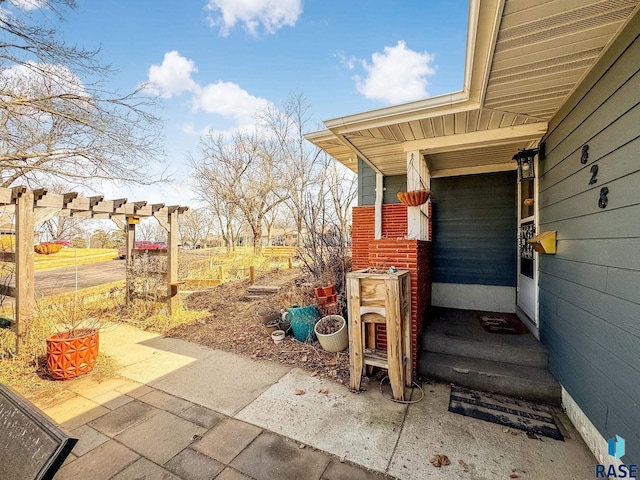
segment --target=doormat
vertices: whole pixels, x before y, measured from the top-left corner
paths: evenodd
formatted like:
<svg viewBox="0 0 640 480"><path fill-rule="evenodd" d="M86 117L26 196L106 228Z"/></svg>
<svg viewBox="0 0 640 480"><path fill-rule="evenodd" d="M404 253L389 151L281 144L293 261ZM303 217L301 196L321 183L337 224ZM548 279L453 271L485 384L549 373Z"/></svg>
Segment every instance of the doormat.
<svg viewBox="0 0 640 480"><path fill-rule="evenodd" d="M450 394L449 411L455 413L525 431L529 434L534 434L548 437L558 440L564 441L564 437L558 428L549 407L502 395L477 391L452 385Z"/></svg>
<svg viewBox="0 0 640 480"><path fill-rule="evenodd" d="M520 335L528 333L530 331L515 314L505 313L479 313L478 316L481 325L484 330L490 333L495 333L515 335Z"/></svg>

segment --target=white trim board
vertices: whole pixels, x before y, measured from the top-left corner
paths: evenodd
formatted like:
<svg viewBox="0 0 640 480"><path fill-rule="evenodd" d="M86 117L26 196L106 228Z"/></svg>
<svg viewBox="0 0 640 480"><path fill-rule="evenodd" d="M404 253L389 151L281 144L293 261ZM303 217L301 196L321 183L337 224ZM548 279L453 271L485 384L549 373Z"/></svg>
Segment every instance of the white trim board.
<svg viewBox="0 0 640 480"><path fill-rule="evenodd" d="M566 414L582 438L589 449L594 455L599 464L610 465L618 466L624 463L621 459L616 459L608 454L608 447L607 440L603 437L567 391L562 386L562 405Z"/></svg>
<svg viewBox="0 0 640 480"><path fill-rule="evenodd" d="M440 307L454 308L509 313L515 313L516 303L516 287L466 284L440 283L432 283L432 305Z"/></svg>

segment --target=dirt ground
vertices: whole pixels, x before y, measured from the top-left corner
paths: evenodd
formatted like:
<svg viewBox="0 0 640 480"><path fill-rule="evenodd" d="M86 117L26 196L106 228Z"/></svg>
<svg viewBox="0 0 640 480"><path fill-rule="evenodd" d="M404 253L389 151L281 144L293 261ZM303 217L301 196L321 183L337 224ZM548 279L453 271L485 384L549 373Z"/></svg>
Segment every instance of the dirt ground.
<svg viewBox="0 0 640 480"><path fill-rule="evenodd" d="M191 294L187 300L187 306L193 309L210 311L210 316L192 324L179 326L169 331L166 335L187 340L223 350L249 356L255 359L265 359L303 368L318 376L328 378L345 385L349 384L349 367L348 350L337 353L331 353L324 351L318 342L308 343L299 342L289 334L281 344L275 344L263 325L263 315L296 304L302 305L314 302L312 288L298 287L300 273L297 269L269 272L256 280L256 285L270 286L277 285L282 287L280 293L254 297L247 293L248 282L226 283L212 289Z"/></svg>

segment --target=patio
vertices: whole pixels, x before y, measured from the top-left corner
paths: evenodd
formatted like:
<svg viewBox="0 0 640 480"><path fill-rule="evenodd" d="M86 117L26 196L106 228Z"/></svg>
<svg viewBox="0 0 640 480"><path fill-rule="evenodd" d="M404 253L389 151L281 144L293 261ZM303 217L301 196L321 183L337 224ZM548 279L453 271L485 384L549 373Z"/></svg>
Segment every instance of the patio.
<svg viewBox="0 0 640 480"><path fill-rule="evenodd" d="M449 388L446 384L423 383L424 400L408 405L391 402L387 385L381 394L378 383L370 383L367 392L355 395L342 386L295 368L259 361L146 332L120 324L101 332L101 349L120 362L119 377L96 383L90 376L69 382L63 392L48 397L46 390L33 401L80 440L65 466L58 472L56 479L82 478L103 479L139 478L143 473L149 478L176 479L214 478L301 479L383 478L387 475L403 479L467 479L512 478L537 479L556 478L579 479L592 477L596 461L563 414L559 413L565 443L545 438L531 439L523 432L447 412ZM434 454L448 455L452 465L436 468L429 463ZM412 398L419 398L417 388Z"/></svg>

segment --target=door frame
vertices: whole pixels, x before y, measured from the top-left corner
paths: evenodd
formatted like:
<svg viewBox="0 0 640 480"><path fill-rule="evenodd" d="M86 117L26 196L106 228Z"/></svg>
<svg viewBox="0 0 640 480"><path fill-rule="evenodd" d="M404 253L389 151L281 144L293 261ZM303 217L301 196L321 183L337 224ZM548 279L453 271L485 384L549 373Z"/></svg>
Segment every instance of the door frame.
<svg viewBox="0 0 640 480"><path fill-rule="evenodd" d="M521 320L525 323L533 335L539 339L539 262L538 253L533 251L533 319L520 307L521 275L521 266L519 250L518 248L516 266L516 312ZM534 160L534 171L538 172L533 181L533 190L534 196L533 215L528 217L521 218L522 211L521 208L523 200L521 183L518 179L516 201L518 231L519 230L521 223L533 221L534 228L536 233L538 232L539 222L539 164L537 155ZM518 238L519 231L515 234Z"/></svg>

